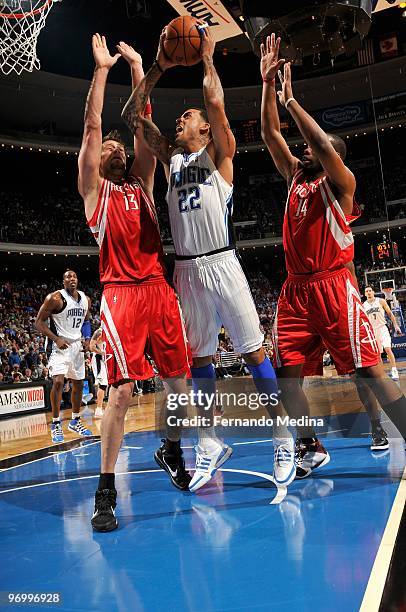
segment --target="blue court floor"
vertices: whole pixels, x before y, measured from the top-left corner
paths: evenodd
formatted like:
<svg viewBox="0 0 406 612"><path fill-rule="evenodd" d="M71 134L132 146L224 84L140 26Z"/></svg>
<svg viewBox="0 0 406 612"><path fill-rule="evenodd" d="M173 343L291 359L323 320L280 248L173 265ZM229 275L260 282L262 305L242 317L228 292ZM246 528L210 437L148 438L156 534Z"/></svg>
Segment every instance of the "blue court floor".
<svg viewBox="0 0 406 612"><path fill-rule="evenodd" d="M119 530L108 534L93 533L90 525L99 464L100 442L95 442L24 465L0 472L0 556L2 563L0 574L0 591L61 593L63 606L46 605L45 609L165 612L186 611L295 610L312 612L316 609L352 612L359 608L404 467L403 445L395 440L386 454L373 456L369 449L369 437L338 438L333 430L323 440L331 455L331 462L308 479L294 482L282 502L278 503L277 490L268 477L272 472L272 443L250 437L227 440L234 445L234 454L208 487L195 494L177 492L152 458L159 441L154 433L126 434L119 457L117 482ZM195 462L192 449L184 450L188 466Z"/></svg>

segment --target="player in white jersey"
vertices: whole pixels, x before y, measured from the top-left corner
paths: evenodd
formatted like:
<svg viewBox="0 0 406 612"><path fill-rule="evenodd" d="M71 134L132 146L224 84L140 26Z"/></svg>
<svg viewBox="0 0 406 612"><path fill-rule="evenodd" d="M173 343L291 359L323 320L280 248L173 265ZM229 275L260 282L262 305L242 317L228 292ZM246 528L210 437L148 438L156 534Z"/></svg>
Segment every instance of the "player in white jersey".
<svg viewBox="0 0 406 612"><path fill-rule="evenodd" d="M104 353L102 343L102 330L100 326L94 333L91 339L89 348L92 353L92 358L91 362L93 374L95 379L95 386L97 387L96 400L96 409L94 414L95 418L101 418L103 415L103 404L108 382L107 372L104 360Z"/></svg>
<svg viewBox="0 0 406 612"><path fill-rule="evenodd" d="M38 313L36 324L38 331L47 337L47 353L49 357L49 373L53 380L53 384L50 396L51 400L53 420L51 427L51 435L53 443L60 443L64 441L64 437L60 419L60 407L65 377L72 381L72 419L67 428L83 437L91 436L92 432L83 426L80 420L80 409L82 401L83 387L83 381L85 377L85 365L82 335L88 344L91 336L90 317L90 299L81 291L77 291L78 281L76 273L68 269L63 276L63 289L53 292L47 296Z"/></svg>
<svg viewBox="0 0 406 612"><path fill-rule="evenodd" d="M215 393L215 375L211 357L216 352L218 332L222 323L229 331L236 351L242 354L253 376L258 390L269 395L277 393L277 385L273 368L262 347L263 337L257 312L247 281L236 254L231 222L233 185L233 159L236 148L235 140L225 112L223 90L213 62L215 43L209 28L201 23L201 54L204 70L203 89L205 109L189 108L176 121L176 133L174 145L161 134L157 126L143 117L142 113L145 102L161 74L167 69L175 65L162 51L166 33L162 33L156 61L131 96L121 115L134 132L140 126L145 140L158 159L163 163L168 181L167 201L176 257L174 279L185 319L186 333L193 357L192 377L194 391L210 394ZM231 455L232 449L217 440L211 422L212 410L200 405L199 414L209 419L209 427L199 427L199 444L197 448L196 470L188 489L195 491L208 482L218 467ZM281 444L275 444L276 456L274 476L278 484L288 485L294 477L293 442L285 429Z"/></svg>
<svg viewBox="0 0 406 612"><path fill-rule="evenodd" d="M384 349L391 367L391 377L395 380L399 380L399 374L396 365L395 357L391 348L392 343L390 334L386 322L385 314L391 319L396 333L401 334L401 330L398 325L396 319L385 299L375 297L375 293L372 287L368 286L365 290L365 295L367 299L364 303L363 307L373 328L379 348L381 354Z"/></svg>

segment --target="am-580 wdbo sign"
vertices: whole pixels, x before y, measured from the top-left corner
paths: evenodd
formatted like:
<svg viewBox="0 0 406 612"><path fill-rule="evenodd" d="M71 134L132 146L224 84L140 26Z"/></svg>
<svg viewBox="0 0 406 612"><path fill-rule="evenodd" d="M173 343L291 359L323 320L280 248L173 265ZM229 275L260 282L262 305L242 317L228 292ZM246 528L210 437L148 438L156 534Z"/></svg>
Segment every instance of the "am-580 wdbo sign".
<svg viewBox="0 0 406 612"><path fill-rule="evenodd" d="M12 414L38 409L45 408L45 395L43 386L28 386L18 385L18 387L0 388L0 415Z"/></svg>

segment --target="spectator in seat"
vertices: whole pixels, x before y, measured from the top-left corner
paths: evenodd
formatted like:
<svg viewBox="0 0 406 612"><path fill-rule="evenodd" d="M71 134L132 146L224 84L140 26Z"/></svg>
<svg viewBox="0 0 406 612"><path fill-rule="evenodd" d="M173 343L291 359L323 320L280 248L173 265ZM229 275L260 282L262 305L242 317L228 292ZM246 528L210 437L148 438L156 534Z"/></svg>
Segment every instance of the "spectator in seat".
<svg viewBox="0 0 406 612"><path fill-rule="evenodd" d="M21 378L22 382L32 382L33 379L32 375L32 371L30 368L26 368L24 373L24 377Z"/></svg>
<svg viewBox="0 0 406 612"><path fill-rule="evenodd" d="M21 372L17 371L14 371L13 374L12 378L12 382L13 384L17 383L21 383L22 381L22 377Z"/></svg>
<svg viewBox="0 0 406 612"><path fill-rule="evenodd" d="M28 368L32 371L34 370L38 363L38 354L34 351L34 347L31 345L29 348L28 353L26 353L24 358L26 366L26 368Z"/></svg>
<svg viewBox="0 0 406 612"><path fill-rule="evenodd" d="M14 346L11 351L8 362L11 369L15 365L21 366L21 359L16 347Z"/></svg>

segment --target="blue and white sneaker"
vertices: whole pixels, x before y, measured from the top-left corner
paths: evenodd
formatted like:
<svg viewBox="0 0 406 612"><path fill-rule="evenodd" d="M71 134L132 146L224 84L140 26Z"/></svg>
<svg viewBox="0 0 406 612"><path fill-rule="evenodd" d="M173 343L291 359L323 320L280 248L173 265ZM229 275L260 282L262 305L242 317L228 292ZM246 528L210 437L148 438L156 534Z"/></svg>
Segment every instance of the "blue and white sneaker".
<svg viewBox="0 0 406 612"><path fill-rule="evenodd" d="M52 442L56 444L64 442L64 436L61 424L62 423L58 422L56 423L51 423L51 434Z"/></svg>
<svg viewBox="0 0 406 612"><path fill-rule="evenodd" d="M293 438L274 438L274 455L273 480L278 487L286 487L296 478L295 453L295 446Z"/></svg>
<svg viewBox="0 0 406 612"><path fill-rule="evenodd" d="M227 445L224 445L217 440L210 440L212 449L203 449L198 444L195 448L196 452L196 465L194 474L188 488L191 492L195 492L209 482L216 472L218 468L228 460L234 450Z"/></svg>
<svg viewBox="0 0 406 612"><path fill-rule="evenodd" d="M73 432L77 433L82 437L88 437L93 436L93 433L88 429L82 425L80 418L76 419L73 419L69 422L68 429Z"/></svg>

